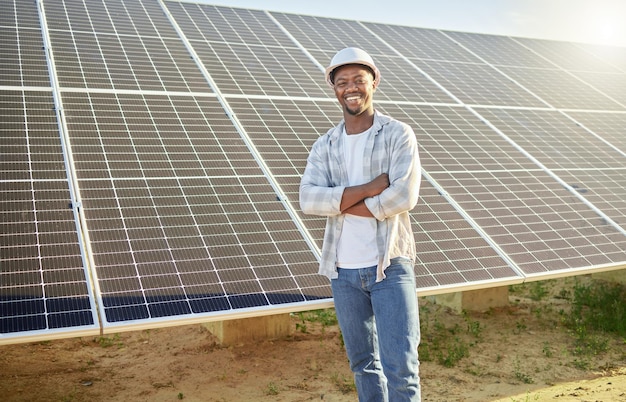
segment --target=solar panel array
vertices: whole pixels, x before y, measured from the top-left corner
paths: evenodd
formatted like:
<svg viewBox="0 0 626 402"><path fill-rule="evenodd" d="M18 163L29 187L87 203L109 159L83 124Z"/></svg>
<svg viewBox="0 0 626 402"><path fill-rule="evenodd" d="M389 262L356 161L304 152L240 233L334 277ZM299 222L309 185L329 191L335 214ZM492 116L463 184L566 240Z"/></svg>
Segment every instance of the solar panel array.
<svg viewBox="0 0 626 402"><path fill-rule="evenodd" d="M2 229L0 242L0 344L318 308L332 303L328 281L316 273L324 226L323 218L302 215L298 205L298 187L311 143L341 119L341 111L323 79L323 69L337 49L357 45L373 55L384 79L375 96L377 109L410 124L417 134L423 168L422 199L411 215L419 254L415 269L419 294L433 294L517 283L525 280L625 268L626 262L626 49L583 44L445 31L173 1L145 0L3 0L0 4L0 167Z"/></svg>

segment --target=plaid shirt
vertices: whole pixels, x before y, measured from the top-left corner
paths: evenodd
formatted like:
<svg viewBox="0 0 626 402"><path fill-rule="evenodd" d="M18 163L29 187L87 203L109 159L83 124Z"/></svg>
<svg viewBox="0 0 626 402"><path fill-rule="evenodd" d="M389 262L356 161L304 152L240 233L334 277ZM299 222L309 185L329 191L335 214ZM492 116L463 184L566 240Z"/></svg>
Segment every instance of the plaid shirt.
<svg viewBox="0 0 626 402"><path fill-rule="evenodd" d="M363 162L364 177L368 182L384 172L389 175L390 186L377 196L365 199L365 204L377 220L377 242L379 258L377 281L384 280L384 269L391 264L389 259L402 256L415 260L415 241L410 222L409 211L417 205L421 176L421 169L416 138L410 126L383 114L376 112L372 129L367 140ZM319 273L332 279L337 277L336 264L337 245L342 229L344 217L339 208L344 189L348 186L348 177L343 152L344 142L343 138L344 120L324 135L318 138L311 149L300 185L299 200L302 213L327 217Z"/></svg>

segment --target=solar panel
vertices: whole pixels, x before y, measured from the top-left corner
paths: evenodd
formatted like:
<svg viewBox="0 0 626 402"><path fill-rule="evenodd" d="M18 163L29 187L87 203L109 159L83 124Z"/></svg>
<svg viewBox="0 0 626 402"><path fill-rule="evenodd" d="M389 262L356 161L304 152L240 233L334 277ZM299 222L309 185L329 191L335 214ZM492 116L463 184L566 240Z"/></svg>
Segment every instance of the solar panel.
<svg viewBox="0 0 626 402"><path fill-rule="evenodd" d="M603 73L619 73L619 69L596 56L588 52L582 47L577 44L568 42L559 42L535 39L521 38L514 39L534 52L548 59L555 65L567 71L585 71Z"/></svg>
<svg viewBox="0 0 626 402"><path fill-rule="evenodd" d="M579 169L624 168L624 155L602 139L594 136L561 113L549 110L523 110L482 108L479 112L482 116L495 125L511 139L550 169L561 169L566 170Z"/></svg>
<svg viewBox="0 0 626 402"><path fill-rule="evenodd" d="M566 114L572 117L578 124L586 128L591 134L595 135L601 140L607 142L623 155L626 154L626 138L623 134L623 128L626 127L626 113L594 113L575 111L570 111Z"/></svg>
<svg viewBox="0 0 626 402"><path fill-rule="evenodd" d="M478 283L505 283L518 278L520 274L511 265L489 242L474 229L470 224L430 182L423 181L420 191L421 200L411 214L413 228L417 243L416 283L421 295L436 294L447 288L460 289L460 283L474 286Z"/></svg>
<svg viewBox="0 0 626 402"><path fill-rule="evenodd" d="M0 86L17 86L50 87L50 82L45 55L43 51L43 40L41 35L38 17L35 3L13 1L2 7L7 9L0 17Z"/></svg>
<svg viewBox="0 0 626 402"><path fill-rule="evenodd" d="M574 75L581 80L598 89L602 93L616 102L622 105L626 105L626 73L621 73L587 72L573 72Z"/></svg>
<svg viewBox="0 0 626 402"><path fill-rule="evenodd" d="M605 46L589 44L576 44L581 48L599 58L616 67L623 72L626 65L626 49L623 47L609 46Z"/></svg>
<svg viewBox="0 0 626 402"><path fill-rule="evenodd" d="M166 316L179 316L256 307L274 304L304 302L329 296L327 286L315 274L316 260L250 152L214 97L102 94L66 93L65 106L70 136L103 309L107 323L144 320ZM83 121L89 115L97 124L85 128ZM75 128L73 120L81 121Z"/></svg>
<svg viewBox="0 0 626 402"><path fill-rule="evenodd" d="M0 16L0 121L0 183L2 190L0 198L1 229L0 234L0 342L11 342L17 339L28 339L39 334L51 338L80 334L98 333L99 327L88 274L84 267L67 172L65 168L61 138L59 134L36 2L4 2Z"/></svg>
<svg viewBox="0 0 626 402"><path fill-rule="evenodd" d="M497 126L512 140L528 152L561 179L594 205L601 204L598 208L610 218L623 224L625 215L623 186L626 176L626 168L623 161L625 156L623 136L603 128L608 123L582 128L575 118L588 119L592 116L599 117L595 114L575 114L573 118L554 111L511 110L481 109L480 114ZM606 120L610 125L610 114ZM621 115L623 121L626 115Z"/></svg>
<svg viewBox="0 0 626 402"><path fill-rule="evenodd" d="M566 190L497 132L484 125L477 116L460 107L417 107L401 106L393 108L383 104L382 109L418 127L416 134L422 147L422 163L425 170L431 175L443 192L448 193L477 225L485 231L489 238L511 258L522 271L528 274L619 262L623 259L626 246L626 238L615 228L603 222L596 213ZM540 143L531 137L537 132L529 123L541 125L540 112L506 110L499 111L502 115L519 114L525 115L519 121L525 122L523 134L512 136L522 147L532 145L527 151L539 158L556 147ZM572 128L561 134L554 123L551 128L545 127L543 133L550 132L550 141L568 141L572 144L582 143L572 162L585 159L587 150L582 139L570 138ZM510 132L512 123L508 120L496 118L499 114L480 109L481 116L506 133ZM606 255L594 248L594 244L617 244L621 252ZM555 114L563 121L569 122L556 112L544 112ZM580 133L589 137L589 143L595 139L587 133ZM587 254L581 255L579 251L585 247ZM609 149L605 146L602 150L606 156ZM554 154L562 155L560 147ZM568 166L560 163L559 168Z"/></svg>
<svg viewBox="0 0 626 402"><path fill-rule="evenodd" d="M0 268L0 342L29 334L44 333L51 338L70 333L97 333L98 327L88 276L84 267L67 175L63 159L62 147L55 118L51 91L3 90L0 94L0 180L2 188L0 200Z"/></svg>
<svg viewBox="0 0 626 402"><path fill-rule="evenodd" d="M450 91L464 104L489 105L502 105L522 107L541 107L546 105L540 98L526 90L492 67L484 64L463 64L457 63L429 61L416 63L423 71Z"/></svg>
<svg viewBox="0 0 626 402"><path fill-rule="evenodd" d="M169 2L168 6L185 36L190 42L221 92L227 94L305 97L325 96L329 93L324 82L317 79L319 70L297 46L262 11L239 10L203 5Z"/></svg>
<svg viewBox="0 0 626 402"><path fill-rule="evenodd" d="M381 55L389 52L389 48L360 22L336 19L271 12L271 14L289 33L301 46L310 52L319 51L326 53L325 61L330 59L338 49L345 47L347 41L352 45L358 45L372 55Z"/></svg>
<svg viewBox="0 0 626 402"><path fill-rule="evenodd" d="M418 250L415 272L419 294L426 295L520 282L529 279L616 269L626 266L624 142L626 51L620 48L436 30L173 1L139 0L45 0L40 3L11 1L0 4L0 153L1 206L0 343L134 329L328 306L332 299L328 280L316 273L325 219L300 213L297 191L311 144L342 118L341 110L322 77L324 67L339 48L359 45L374 57L384 76L376 95L377 109L410 124L417 135L424 174L420 200L411 217Z"/></svg>
<svg viewBox="0 0 626 402"><path fill-rule="evenodd" d="M56 62L56 71L61 88L77 88L187 92L193 91L211 92L209 85L196 65L157 2L89 1L45 0L46 17Z"/></svg>
<svg viewBox="0 0 626 402"><path fill-rule="evenodd" d="M526 67L529 68L554 68L554 64L549 59L531 51L513 38L502 36L444 31L445 35L449 37L464 48L486 63L495 66Z"/></svg>
<svg viewBox="0 0 626 402"><path fill-rule="evenodd" d="M399 26L384 24L367 23L366 26L373 31L384 41L392 46L403 55L409 58L413 59L437 61L452 61L462 63L477 63L481 60L474 55L466 51L450 40L440 31L436 30L404 26Z"/></svg>
<svg viewBox="0 0 626 402"><path fill-rule="evenodd" d="M588 83L579 79L574 75L555 69L533 69L513 67L500 67L502 71L521 85L544 100L552 107L562 109L603 110L615 111L624 109L624 105L619 103Z"/></svg>

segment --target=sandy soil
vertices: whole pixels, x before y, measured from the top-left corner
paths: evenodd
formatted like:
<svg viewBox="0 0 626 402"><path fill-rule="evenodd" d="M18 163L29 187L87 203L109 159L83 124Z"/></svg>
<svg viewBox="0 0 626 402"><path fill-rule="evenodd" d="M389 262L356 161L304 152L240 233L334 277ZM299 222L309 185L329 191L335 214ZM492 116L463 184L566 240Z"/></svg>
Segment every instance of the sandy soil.
<svg viewBox="0 0 626 402"><path fill-rule="evenodd" d="M267 401L356 401L356 394L337 326L304 319L301 314L293 314L293 333L289 337L222 348L204 326L196 325L124 333L103 337L68 339L54 341L0 346L0 399L4 401ZM574 337L558 320L563 300L546 298L539 302L511 294L509 307L484 313L458 314L420 298L424 352L421 367L423 401L592 401L597 402L626 401L626 350L624 338L610 337L607 351L593 356L574 355ZM465 356L448 368L440 359L455 349L452 345L459 346ZM552 283L557 292L561 283Z"/></svg>

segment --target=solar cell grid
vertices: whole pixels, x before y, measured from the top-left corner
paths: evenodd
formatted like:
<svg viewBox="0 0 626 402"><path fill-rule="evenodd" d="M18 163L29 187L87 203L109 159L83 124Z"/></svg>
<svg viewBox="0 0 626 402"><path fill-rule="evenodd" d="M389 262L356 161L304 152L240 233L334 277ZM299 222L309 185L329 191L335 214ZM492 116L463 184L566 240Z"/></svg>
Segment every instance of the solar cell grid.
<svg viewBox="0 0 626 402"><path fill-rule="evenodd" d="M119 35L123 34L136 35L144 37L151 36L166 38L178 39L177 33L158 2L150 0L134 1L131 2L122 0L118 0L114 2L107 0L102 3L107 7L108 13L115 26L116 31Z"/></svg>
<svg viewBox="0 0 626 402"><path fill-rule="evenodd" d="M624 110L623 106L603 94L588 84L567 73L554 69L534 69L511 67L500 67L498 68L510 77L554 108L592 110Z"/></svg>
<svg viewBox="0 0 626 402"><path fill-rule="evenodd" d="M34 86L49 87L50 83L45 56L43 49L43 41L39 30L28 29L24 28L4 27L0 27L0 86L4 85L9 86Z"/></svg>
<svg viewBox="0 0 626 402"><path fill-rule="evenodd" d="M226 42L235 44L262 45L270 47L293 47L294 45L287 37L271 20L263 11L213 6L204 4L197 4L169 1L165 1L166 6L184 31L189 40L196 41Z"/></svg>
<svg viewBox="0 0 626 402"><path fill-rule="evenodd" d="M62 87L84 88L88 87L95 88L111 88L109 75L104 62L103 56L98 49L98 44L96 36L88 33L73 35L69 32L54 31L50 33L51 42L53 43L56 66L59 82Z"/></svg>
<svg viewBox="0 0 626 402"><path fill-rule="evenodd" d="M215 98L202 98L99 94L65 94L65 104L69 111L67 115L68 128L72 134L72 146L79 178L101 178L110 176L114 178L174 176L182 177L231 175L235 173L245 175L253 171L258 175L258 168L252 156L217 102ZM91 113L94 124L86 127L84 123L85 115ZM207 123L210 115L212 124ZM226 157L225 153L229 153L232 158Z"/></svg>
<svg viewBox="0 0 626 402"><path fill-rule="evenodd" d="M300 177L303 172L310 147L315 139L340 120L340 112L337 108L335 103L327 102L280 100L229 99L230 104L248 135L273 174L280 176L290 176L299 182Z"/></svg>
<svg viewBox="0 0 626 402"><path fill-rule="evenodd" d="M281 13L271 12L278 22L290 32L303 47L310 51L319 50L331 52L328 59L339 49L350 46L356 46L362 48L375 58L379 55L392 54L388 46L383 43L362 24L356 21Z"/></svg>
<svg viewBox="0 0 626 402"><path fill-rule="evenodd" d="M320 73L301 52L293 48L271 48L263 46L250 46L242 44L199 42L192 43L202 62L220 90L224 94L244 94L248 96L261 95L288 96L327 96L327 92L323 82L315 79Z"/></svg>
<svg viewBox="0 0 626 402"><path fill-rule="evenodd" d="M28 2L16 0L6 0L2 6L3 11L0 15L0 27L15 27L39 29L39 20L36 2Z"/></svg>
<svg viewBox="0 0 626 402"><path fill-rule="evenodd" d="M210 87L183 44L169 23L165 25L163 11L154 4L146 9L151 15L145 13L127 14L123 3L109 4L93 2L103 7L99 12L91 8L77 7L73 12L81 12L79 15L65 15L57 12L60 7L48 6L47 22L53 30L50 35L55 57L59 82L62 87L81 88L132 89L187 92L196 91L211 92ZM131 20L123 26L153 27L149 32L139 29L135 32L131 31L131 35L119 34L111 23L112 18L107 7L113 7L115 15L121 14ZM78 27L63 22L66 18L73 23L86 25ZM91 18L99 23L88 23ZM152 23L152 18L156 18L158 22ZM111 29L102 29L103 24ZM88 13L93 10L94 16ZM155 31L162 28L163 32Z"/></svg>
<svg viewBox="0 0 626 402"><path fill-rule="evenodd" d="M549 247L544 244L545 238L535 239L536 232L551 239L555 234L549 233L561 225L557 214L545 219L548 229L542 231L535 227L528 229L519 217L523 215L525 222L551 210L567 215L566 207L571 203L587 213L595 214L563 189L551 182L523 156L493 132L480 126L476 118L464 109L452 108L423 108L417 111L405 106L395 109L383 104L384 111L414 124L421 148L422 165L436 179L487 233L528 273L542 272L558 269L567 269L592 264L609 262L599 253L591 256L576 254L571 245L586 241L587 232L564 236L558 228L556 237L572 238L569 248L564 247L552 256ZM590 236L597 236L592 243L609 244L613 241L623 242L618 233L612 233L607 240L601 231ZM535 206L528 197L541 199L541 203ZM524 189L531 181L539 181L531 187ZM624 253L610 258L624 258ZM577 218L580 222L592 218ZM481 169L492 173L480 173ZM522 210L511 209L517 206ZM533 180L527 181L526 176Z"/></svg>
<svg viewBox="0 0 626 402"><path fill-rule="evenodd" d="M622 73L605 73L583 72L573 72L574 75L583 81L587 83L597 90L621 105L623 106L622 110L626 110L626 72Z"/></svg>
<svg viewBox="0 0 626 402"><path fill-rule="evenodd" d="M591 44L584 44L580 43L576 45L582 48L586 51L592 54L610 64L618 69L622 72L626 72L626 48L622 47L612 46L607 46Z"/></svg>
<svg viewBox="0 0 626 402"><path fill-rule="evenodd" d="M570 185L596 207L621 226L622 230L626 231L626 189L626 166L612 170L606 169L577 169L557 170L556 174Z"/></svg>
<svg viewBox="0 0 626 402"><path fill-rule="evenodd" d="M92 11L95 17L102 12L98 2L89 3L90 9L88 10L85 3L80 0L49 0L45 7L54 11L53 15L46 16L53 21L51 28L57 27L54 22L54 17L62 18L60 26L67 27L68 30L79 32L90 32L94 30L94 21L91 20L90 11ZM106 24L100 23L98 28L102 32L113 32L110 21Z"/></svg>
<svg viewBox="0 0 626 402"><path fill-rule="evenodd" d="M572 117L577 122L581 124L593 133L619 150L622 154L626 154L626 136L623 135L626 124L626 113L589 113L572 111L568 111L567 115Z"/></svg>
<svg viewBox="0 0 626 402"><path fill-rule="evenodd" d="M30 91L1 91L0 96L0 142L1 146L0 151L0 179L5 181L24 180L67 180L58 129L55 118L53 104L50 92Z"/></svg>
<svg viewBox="0 0 626 402"><path fill-rule="evenodd" d="M553 271L582 268L603 264L615 263L626 259L626 238L605 222L593 211L561 187L556 187L549 175L538 172L525 172L521 171L493 172L478 173L436 173L433 177L485 231L527 275ZM506 202L503 208L485 207L482 202L495 199ZM617 251L607 254L600 249L601 245L617 245ZM558 249L551 241L556 239L564 240Z"/></svg>
<svg viewBox="0 0 626 402"><path fill-rule="evenodd" d="M443 31L443 33L469 50L486 62L495 66L511 66L535 68L554 68L554 64L515 41L512 37L505 36L489 35L459 32Z"/></svg>
<svg viewBox="0 0 626 402"><path fill-rule="evenodd" d="M515 40L534 52L549 60L556 65L566 70L571 71L604 72L620 72L615 67L586 51L581 47L574 43L567 42L524 38L515 38Z"/></svg>
<svg viewBox="0 0 626 402"><path fill-rule="evenodd" d="M254 43L263 44L268 46L289 47L293 46L293 43L263 11L247 10L234 8L228 9L223 13L229 21L238 20L242 22L234 27L236 32L242 35L242 42L247 43ZM231 10L237 19L232 18L228 14Z"/></svg>
<svg viewBox="0 0 626 402"><path fill-rule="evenodd" d="M364 24L385 41L390 44L403 55L411 59L431 60L474 63L481 61L479 59L460 47L446 36L437 30L417 28L413 27L374 23Z"/></svg>
<svg viewBox="0 0 626 402"><path fill-rule="evenodd" d="M221 107L214 97L95 94L74 93L64 96L68 127L81 189L81 194L106 316L109 323L138 319L207 312L209 308L227 309L296 302L318 298L327 292L320 284L311 291L298 285L298 278L290 273L284 255L290 255L301 260L308 254L308 262L299 262L313 268L315 259L245 145L225 114L217 115ZM91 163L98 156L81 150L96 150L100 147L99 155L107 155L101 166L111 179L101 180L91 174ZM86 116L86 110L93 115L96 132L74 130L74 116ZM195 281L195 290L223 287L220 293L187 295L184 279ZM216 283L197 284L198 276L186 277L192 263L198 265L205 278L218 278ZM115 159L134 161L138 165L117 167ZM291 234L287 239L274 239L273 234L279 227L282 235ZM266 286L278 292L268 297ZM208 124L205 111L216 125Z"/></svg>
<svg viewBox="0 0 626 402"><path fill-rule="evenodd" d="M377 101L412 102L447 103L457 102L420 72L412 65L403 59L395 57L380 56L377 57L376 62L377 66L381 72L381 83L378 88L376 94ZM330 58L319 61L324 65L329 65ZM320 73L320 80L323 76Z"/></svg>
<svg viewBox="0 0 626 402"><path fill-rule="evenodd" d="M625 155L616 151L605 143L582 128L558 112L543 110L487 109L480 109L479 113L515 142L550 169L597 169L624 168Z"/></svg>
<svg viewBox="0 0 626 402"><path fill-rule="evenodd" d="M393 116L411 125L415 130L420 148L422 167L430 173L446 171L451 172L501 170L533 170L538 168L533 163L466 109L461 107L441 106L427 106L379 104L378 108L385 113Z"/></svg>
<svg viewBox="0 0 626 402"><path fill-rule="evenodd" d="M484 280L501 280L514 278L518 275L495 251L441 195L431 184L423 179L420 191L420 200L411 215L412 219L412 224L417 246L417 260L415 268L416 274L417 288L424 292L430 289Z"/></svg>
<svg viewBox="0 0 626 402"><path fill-rule="evenodd" d="M0 197L0 339L11 338L25 332L49 331L49 337L58 332L96 330L95 313L81 254L59 134L55 118L51 92L44 91L3 91L0 95L0 183L2 190Z"/></svg>
<svg viewBox="0 0 626 402"><path fill-rule="evenodd" d="M534 95L515 83L495 69L485 64L469 64L429 61L414 61L427 74L455 95L465 104L482 105L502 105L528 107L546 107L544 103Z"/></svg>
<svg viewBox="0 0 626 402"><path fill-rule="evenodd" d="M197 40L201 41L220 42L226 40L224 35L229 28L218 13L215 6L195 4L185 4L181 2L173 2L167 1L165 4L179 26L185 30L185 35L189 40L193 41ZM201 23L196 22L197 18ZM210 19L209 15L213 16Z"/></svg>

